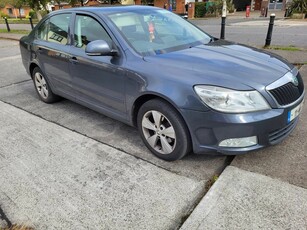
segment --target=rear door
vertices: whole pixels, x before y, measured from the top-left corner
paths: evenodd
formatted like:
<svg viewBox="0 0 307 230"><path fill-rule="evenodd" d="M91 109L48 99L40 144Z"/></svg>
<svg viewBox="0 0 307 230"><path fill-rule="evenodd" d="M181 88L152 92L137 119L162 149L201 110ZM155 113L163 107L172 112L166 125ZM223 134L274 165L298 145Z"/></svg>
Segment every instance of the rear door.
<svg viewBox="0 0 307 230"><path fill-rule="evenodd" d="M36 38L34 42L34 47L33 47L36 57L43 72L46 74L47 78L51 84L53 89L56 93L60 91L62 93L70 95L73 95L73 91L71 87L71 78L69 70L69 61L70 57L68 52L70 48L69 43L69 27L70 23L71 15L70 13L65 13L52 16L43 23L38 29L36 34Z"/></svg>

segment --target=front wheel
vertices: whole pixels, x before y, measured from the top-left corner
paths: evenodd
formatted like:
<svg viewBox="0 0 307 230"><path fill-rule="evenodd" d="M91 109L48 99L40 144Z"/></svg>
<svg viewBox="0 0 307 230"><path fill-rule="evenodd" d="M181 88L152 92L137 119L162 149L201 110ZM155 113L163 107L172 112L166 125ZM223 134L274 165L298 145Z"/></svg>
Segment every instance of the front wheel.
<svg viewBox="0 0 307 230"><path fill-rule="evenodd" d="M190 137L188 130L185 123L179 113L168 103L158 99L155 99L148 101L142 105L138 113L137 122L138 128L142 138L146 146L158 157L164 160L171 161L177 160L182 158L189 152L191 148L191 144Z"/></svg>

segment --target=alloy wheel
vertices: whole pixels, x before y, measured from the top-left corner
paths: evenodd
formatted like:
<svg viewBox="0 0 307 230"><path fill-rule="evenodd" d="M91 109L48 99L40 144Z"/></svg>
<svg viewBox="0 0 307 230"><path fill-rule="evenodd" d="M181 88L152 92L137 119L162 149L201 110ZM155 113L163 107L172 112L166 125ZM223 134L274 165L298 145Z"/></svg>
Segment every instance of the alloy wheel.
<svg viewBox="0 0 307 230"><path fill-rule="evenodd" d="M159 112L154 110L149 110L151 111L146 112L143 117L142 120L142 130L146 140L151 147L161 154L171 154L176 146L176 134L173 126L166 116Z"/></svg>
<svg viewBox="0 0 307 230"><path fill-rule="evenodd" d="M35 82L36 88L38 92L41 96L42 98L47 99L48 97L48 87L46 81L42 75L38 72L36 72L35 75Z"/></svg>

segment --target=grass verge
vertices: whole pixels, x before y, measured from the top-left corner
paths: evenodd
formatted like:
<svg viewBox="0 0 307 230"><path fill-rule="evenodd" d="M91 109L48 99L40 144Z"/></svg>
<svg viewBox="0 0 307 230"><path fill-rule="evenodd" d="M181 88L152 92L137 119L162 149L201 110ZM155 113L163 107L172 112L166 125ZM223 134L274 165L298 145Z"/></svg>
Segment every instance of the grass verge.
<svg viewBox="0 0 307 230"><path fill-rule="evenodd" d="M0 33L5 33L20 34L28 34L31 32L28 30L12 30L9 32L8 33L7 29L0 29Z"/></svg>
<svg viewBox="0 0 307 230"><path fill-rule="evenodd" d="M30 23L29 19L20 19L22 20L18 19L8 19L8 23L11 24L30 24ZM38 22L38 20L36 19L32 19L33 24L37 24ZM5 20L4 19L0 19L0 24L5 24Z"/></svg>
<svg viewBox="0 0 307 230"><path fill-rule="evenodd" d="M292 51L305 51L302 49L297 47L291 46L268 46L263 48L267 49L276 50Z"/></svg>

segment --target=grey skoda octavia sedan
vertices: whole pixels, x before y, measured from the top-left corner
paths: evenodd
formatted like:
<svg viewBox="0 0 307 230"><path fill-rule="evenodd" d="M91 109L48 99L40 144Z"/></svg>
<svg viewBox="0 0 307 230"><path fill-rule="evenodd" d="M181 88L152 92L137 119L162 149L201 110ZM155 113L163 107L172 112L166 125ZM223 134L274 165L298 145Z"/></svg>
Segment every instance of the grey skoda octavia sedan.
<svg viewBox="0 0 307 230"><path fill-rule="evenodd" d="M224 154L240 154L278 143L288 136L298 123L298 119L303 103L305 91L302 79L297 69L282 58L250 47L217 39L207 34L180 17L163 9L144 6L122 6L114 7L76 8L52 12L42 19L30 34L19 40L23 64L33 80L35 88L41 100L47 103L52 103L63 97L81 104L127 124L137 127L145 144L156 156L165 160L178 160L190 152L198 153L217 152Z"/></svg>

